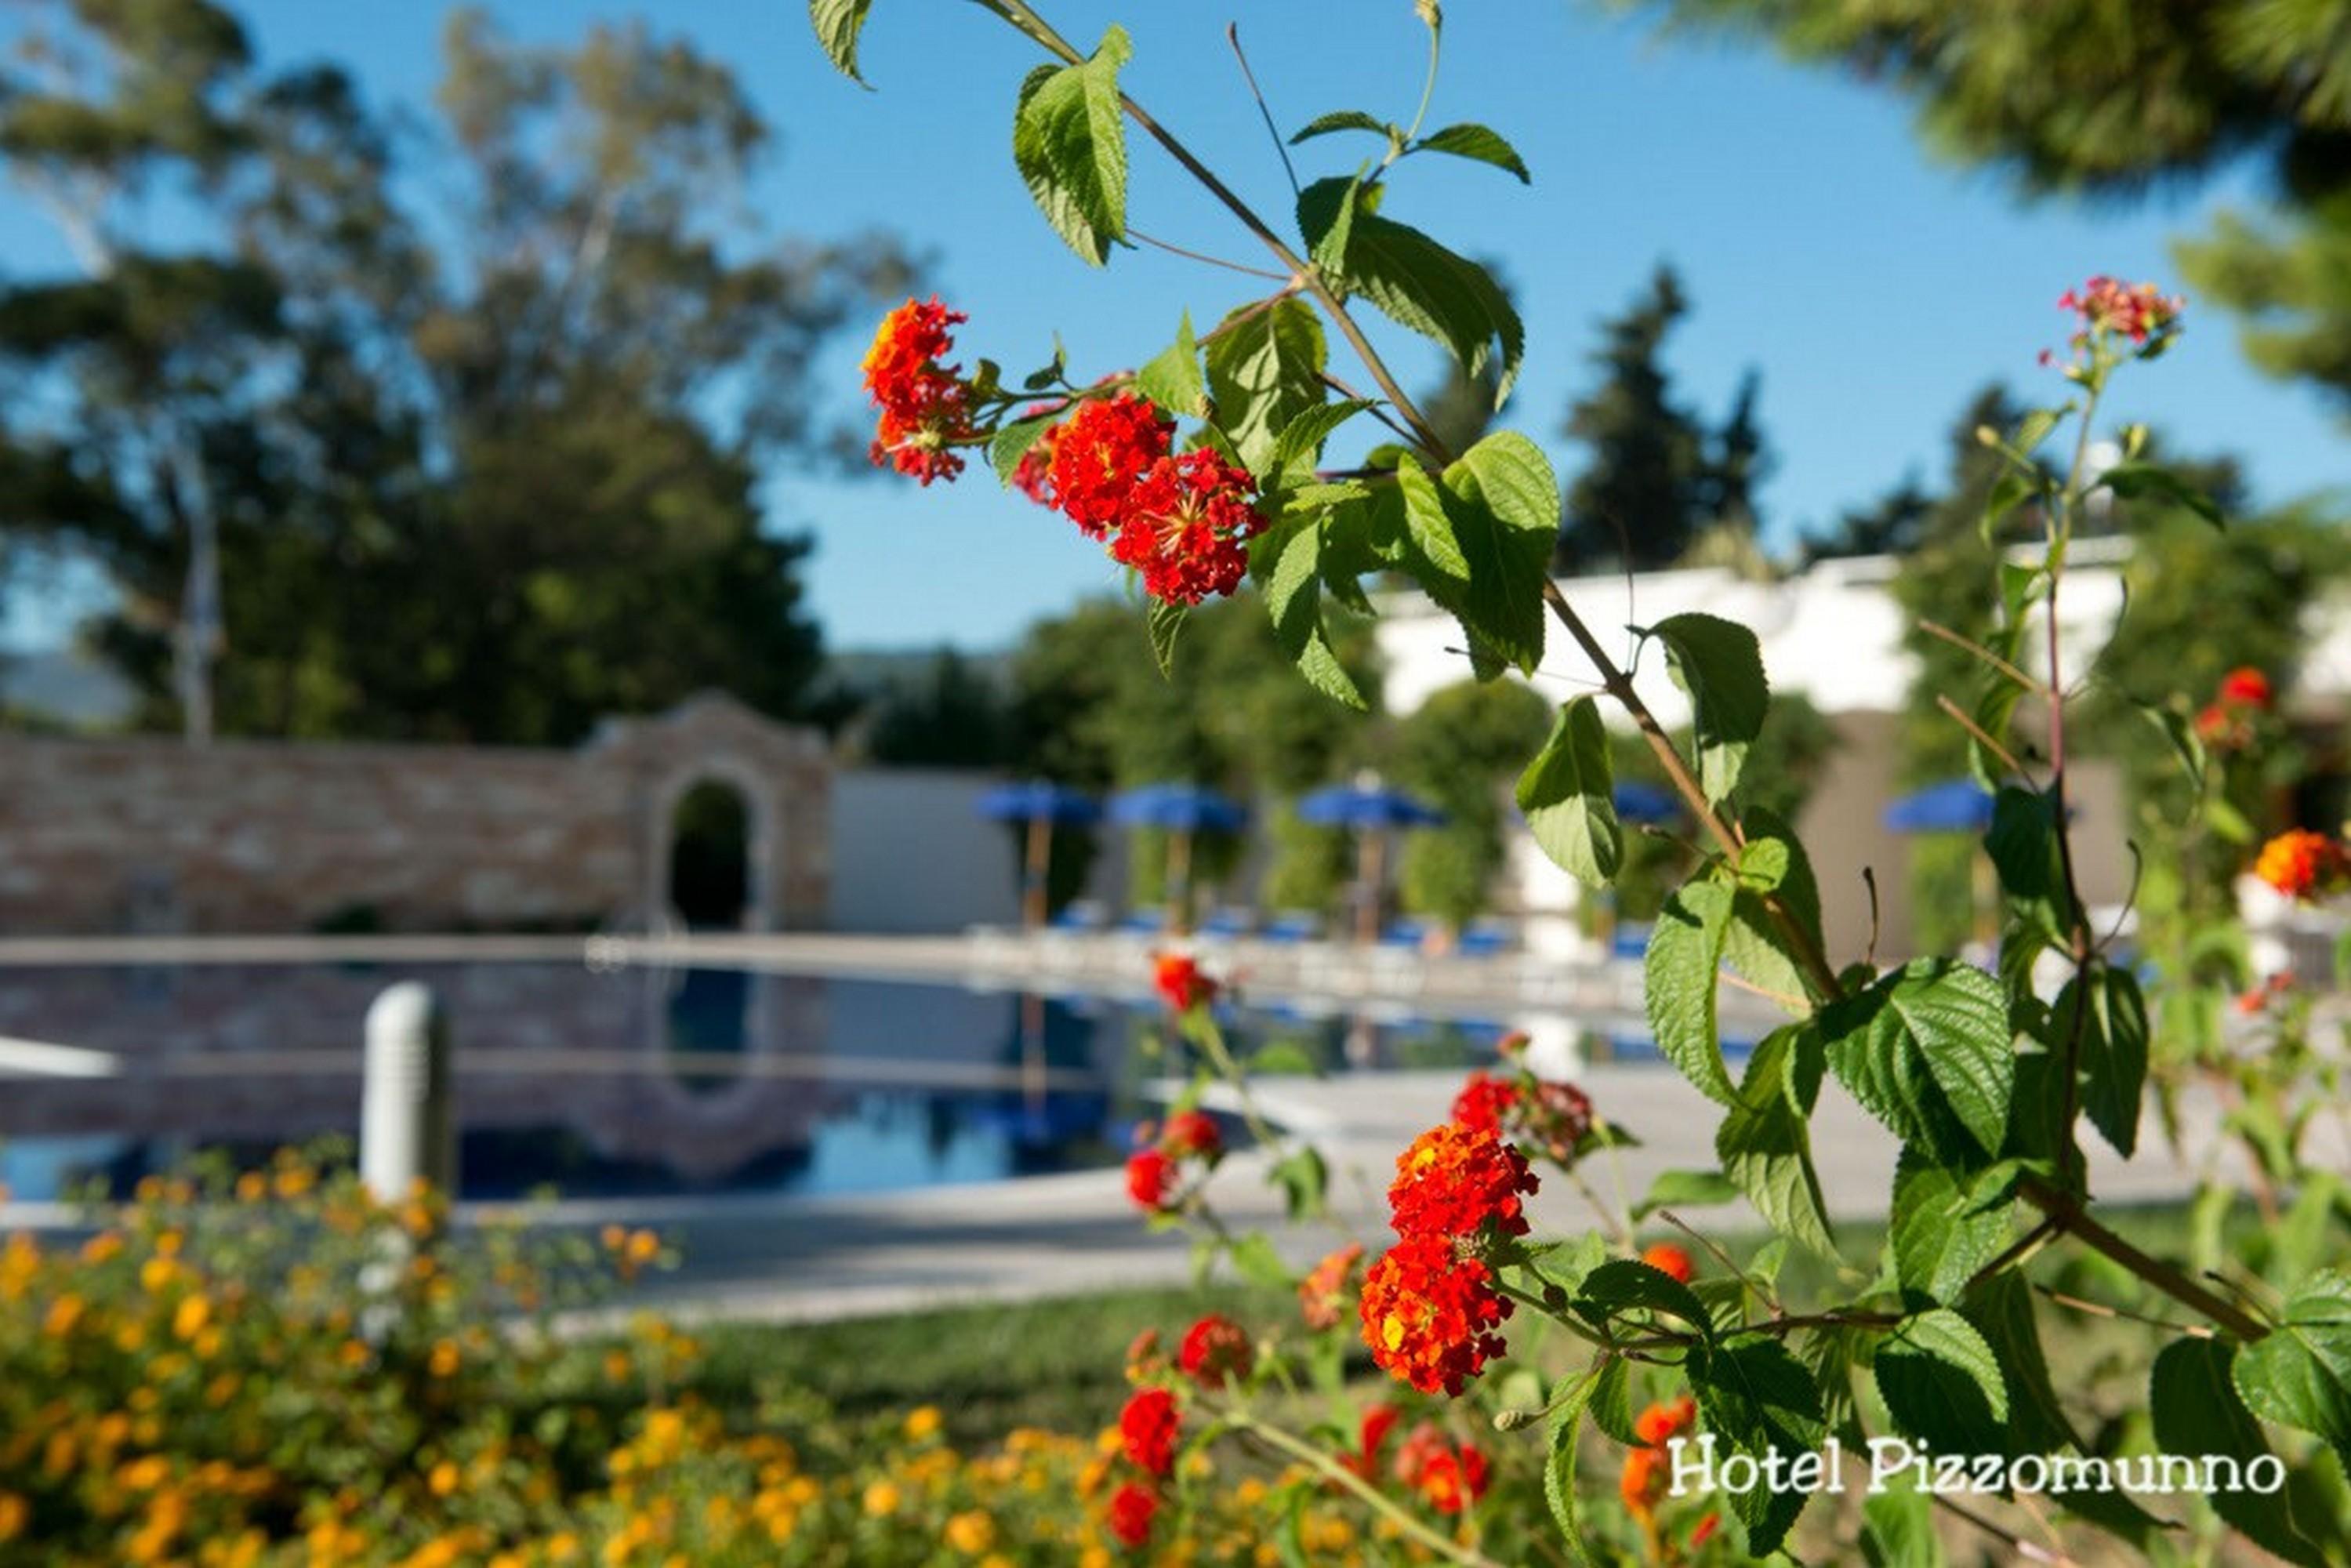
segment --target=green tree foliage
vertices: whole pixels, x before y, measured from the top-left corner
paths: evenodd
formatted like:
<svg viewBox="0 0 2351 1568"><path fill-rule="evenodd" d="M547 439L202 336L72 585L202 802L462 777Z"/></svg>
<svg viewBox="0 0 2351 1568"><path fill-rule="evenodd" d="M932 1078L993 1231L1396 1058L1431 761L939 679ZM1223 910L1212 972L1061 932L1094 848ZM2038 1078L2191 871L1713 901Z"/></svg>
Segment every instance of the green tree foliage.
<svg viewBox="0 0 2351 1568"><path fill-rule="evenodd" d="M1872 80L1894 83L1917 102L1922 134L1949 157L2006 167L2030 190L2132 194L2159 182L2172 187L2250 157L2268 162L2275 201L2265 214L2224 214L2209 235L2181 243L2179 256L2192 287L2240 313L2250 354L2273 373L2312 382L2351 410L2351 32L2340 5L2325 0L2053 0L2031 5L1944 5L1932 0L1662 0L1674 18L1761 32L1797 60L1843 66Z"/></svg>
<svg viewBox="0 0 2351 1568"><path fill-rule="evenodd" d="M1373 721L1368 715L1335 703L1299 680L1261 604L1246 595L1202 606L1186 619L1172 671L1164 676L1145 650L1134 607L1110 600L1095 600L1033 628L1012 657L1009 753L1016 770L1096 790L1176 780L1206 784L1273 812L1266 825L1273 854L1261 896L1278 907L1323 908L1348 875L1345 834L1291 821L1284 803L1339 776L1363 755ZM1134 883L1138 896L1148 902L1165 872L1165 841L1148 832L1132 834ZM1369 637L1358 627L1340 631L1338 653L1359 688L1376 697ZM1211 842L1195 869L1204 883L1232 868L1230 846Z"/></svg>
<svg viewBox="0 0 2351 1568"><path fill-rule="evenodd" d="M1552 558L1556 571L1592 571L1620 563L1644 570L1675 564L1706 534L1719 529L1751 540L1758 522L1753 492L1771 466L1758 411L1761 381L1751 373L1744 380L1724 426L1711 431L1698 414L1677 399L1662 355L1665 340L1690 306L1674 272L1660 266L1644 292L1623 313L1602 323L1603 345L1592 357L1602 376L1597 386L1572 404L1562 433L1589 451L1589 464L1568 484L1561 538Z"/></svg>
<svg viewBox="0 0 2351 1568"><path fill-rule="evenodd" d="M832 247L777 240L735 198L769 135L726 67L635 26L600 26L568 48L514 45L472 11L451 17L436 106L447 157L418 157L332 68L264 74L236 18L208 0L97 5L39 5L0 91L0 153L72 242L78 275L14 278L0 293L0 531L84 553L103 567L117 597L94 635L145 693L150 723L178 716L171 671L193 539L217 535L221 611L214 703L225 732L548 743L576 741L604 714L658 707L716 685L776 715L793 712L819 657L796 575L807 545L768 529L756 487L768 458L822 446L804 375L811 358L904 267L879 241ZM143 192L193 187L209 218L193 242L153 234Z"/></svg>
<svg viewBox="0 0 2351 1568"><path fill-rule="evenodd" d="M872 762L887 766L949 768L997 768L1010 760L1010 726L1006 697L987 673L952 648L940 648L919 675L892 682L872 700L863 736L863 752Z"/></svg>
<svg viewBox="0 0 2351 1568"><path fill-rule="evenodd" d="M1406 836L1399 873L1399 889L1405 908L1459 926L1487 908L1491 887L1506 859L1506 829L1517 815L1507 790L1551 728L1551 707L1533 690L1514 682L1464 683L1441 689L1396 726L1391 768L1397 781L1446 812L1447 823Z"/></svg>

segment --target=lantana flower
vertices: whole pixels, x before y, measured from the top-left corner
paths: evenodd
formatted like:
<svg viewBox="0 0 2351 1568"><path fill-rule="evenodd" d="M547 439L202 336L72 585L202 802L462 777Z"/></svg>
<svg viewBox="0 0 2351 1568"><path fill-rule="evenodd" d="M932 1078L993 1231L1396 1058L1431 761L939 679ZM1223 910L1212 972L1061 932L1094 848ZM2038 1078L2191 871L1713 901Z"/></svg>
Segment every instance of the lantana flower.
<svg viewBox="0 0 2351 1568"><path fill-rule="evenodd" d="M1164 1478L1172 1471L1176 1440L1180 1427L1180 1415L1175 1395L1164 1387L1139 1388L1129 1399L1120 1416L1119 1427L1123 1451L1131 1461L1151 1476Z"/></svg>
<svg viewBox="0 0 2351 1568"><path fill-rule="evenodd" d="M1397 1158L1397 1176L1389 1190L1394 1226L1400 1234L1475 1238L1490 1226L1497 1234L1514 1237L1528 1232L1520 1195L1535 1192L1539 1184L1523 1155L1492 1131L1447 1122L1426 1131Z"/></svg>
<svg viewBox="0 0 2351 1568"><path fill-rule="evenodd" d="M1146 593L1170 603L1196 604L1211 595L1228 595L1237 589L1248 570L1247 543L1267 526L1253 504L1256 487L1253 478L1209 448L1156 460L1125 496L1110 552L1113 559L1140 571Z"/></svg>
<svg viewBox="0 0 2351 1568"><path fill-rule="evenodd" d="M949 327L968 320L967 314L947 309L935 296L927 304L911 298L883 318L862 364L865 388L881 413L870 454L872 463L918 478L925 487L935 479L953 479L966 465L956 446L977 439L969 402L969 389L956 367L941 363L954 344Z"/></svg>
<svg viewBox="0 0 2351 1568"><path fill-rule="evenodd" d="M1687 1284L1695 1275L1695 1267L1689 1253L1678 1245L1660 1241L1643 1250L1640 1260L1681 1283Z"/></svg>
<svg viewBox="0 0 2351 1568"><path fill-rule="evenodd" d="M1359 1312L1374 1364L1423 1392L1456 1395L1507 1348L1497 1330L1510 1315L1512 1303L1496 1291L1493 1272L1481 1261L1460 1254L1450 1239L1437 1234L1404 1237L1367 1270Z"/></svg>
<svg viewBox="0 0 2351 1568"><path fill-rule="evenodd" d="M1212 1389L1221 1388L1228 1379L1246 1378L1253 1364L1253 1346L1248 1334L1236 1322L1219 1313L1211 1313L1196 1322L1185 1335L1178 1347L1177 1366L1203 1386Z"/></svg>
<svg viewBox="0 0 2351 1568"><path fill-rule="evenodd" d="M1086 402L1050 434L1052 444L1046 477L1055 504L1091 538L1106 538L1123 518L1129 494L1144 473L1171 451L1174 425L1151 402L1128 392Z"/></svg>
<svg viewBox="0 0 2351 1568"><path fill-rule="evenodd" d="M2351 857L2343 845L2324 834L2297 828L2273 838L2261 851L2253 869L2255 877L2290 898L2307 900L2325 895L2351 881Z"/></svg>

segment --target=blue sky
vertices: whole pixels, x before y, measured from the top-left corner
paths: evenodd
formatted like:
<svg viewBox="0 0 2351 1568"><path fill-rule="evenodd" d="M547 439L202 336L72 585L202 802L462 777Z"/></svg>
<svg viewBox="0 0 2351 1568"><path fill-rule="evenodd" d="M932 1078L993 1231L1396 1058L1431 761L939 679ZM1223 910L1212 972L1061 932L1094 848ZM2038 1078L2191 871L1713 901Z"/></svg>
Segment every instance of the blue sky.
<svg viewBox="0 0 2351 1568"><path fill-rule="evenodd" d="M1718 415L1747 365L1762 371L1762 415L1780 463L1761 498L1775 541L1940 464L1946 429L1968 393L1994 377L2055 396L2062 387L2033 356L2064 336L2054 296L2093 271L2171 279L2167 241L2219 204L2259 199L2249 175L2134 206L2020 205L1998 176L1930 162L1896 95L1782 63L1762 48L1674 38L1579 0L1455 0L1432 124L1481 119L1513 139L1535 173L1531 189L1476 164L1417 159L1395 178L1386 211L1502 266L1518 289L1530 333L1527 369L1509 414L1569 467L1578 455L1555 432L1569 396L1589 383L1593 327L1670 259L1695 303L1669 353L1686 396ZM1071 256L1031 207L1008 160L1009 102L1034 52L981 9L941 0L879 0L864 47L872 94L836 78L813 47L799 0L664 0L657 20L733 66L780 134L751 199L779 230L821 236L884 225L936 256L935 287L970 317L959 349L1022 368L1043 361L1058 328L1084 375L1138 363L1165 345L1184 306L1203 325L1249 297L1253 280L1147 252L1121 254L1099 272ZM954 487L778 472L768 492L776 524L816 534L811 595L833 646L1003 645L1031 621L1117 580L1099 551L977 470ZM1122 18L1136 37L1126 85L1270 216L1288 214L1289 189L1222 38L1234 18L1284 130L1337 107L1408 119L1421 80L1423 36L1407 0L1229 0L1218 6L1050 0L1046 13L1083 40ZM2116 412L2171 430L2189 448L2241 453L2264 502L2345 484L2351 445L2315 398L2252 372L2220 319L2198 319L2177 353L2128 381ZM256 0L243 7L267 64L329 57L354 67L372 99L423 106L435 76L442 7ZM1137 226L1186 246L1254 262L1248 240L1165 160L1138 141L1129 214ZM500 0L487 9L518 37L554 40L636 7L603 0ZM52 236L11 194L0 207L0 250L15 271L63 259ZM1301 177L1351 170L1369 141L1353 137L1299 149ZM1410 337L1386 338L1411 383L1433 380L1436 351ZM834 373L843 413L854 413L856 344L843 344Z"/></svg>

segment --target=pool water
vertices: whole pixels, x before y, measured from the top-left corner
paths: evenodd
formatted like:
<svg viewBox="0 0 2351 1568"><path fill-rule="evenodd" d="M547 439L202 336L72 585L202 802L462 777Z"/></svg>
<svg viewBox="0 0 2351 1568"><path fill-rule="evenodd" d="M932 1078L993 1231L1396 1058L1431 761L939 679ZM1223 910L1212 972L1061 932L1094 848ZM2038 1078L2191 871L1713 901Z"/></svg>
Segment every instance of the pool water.
<svg viewBox="0 0 2351 1568"><path fill-rule="evenodd" d="M207 1149L254 1161L279 1146L357 1132L361 1017L383 986L423 979L444 999L456 1045L461 1187L465 1197L632 1197L704 1193L864 1193L1107 1166L1125 1157L1136 1122L1157 1113L1142 1085L1174 1069L1156 1008L1098 998L701 969L596 973L560 964L16 969L0 975L0 1035L102 1050L120 1057L117 1077L0 1079L0 1180L17 1199L57 1199L99 1185L115 1192ZM1491 1060L1500 1024L1311 1016L1271 1009L1237 1011L1225 1021L1241 1055L1284 1044L1326 1070L1461 1067Z"/></svg>

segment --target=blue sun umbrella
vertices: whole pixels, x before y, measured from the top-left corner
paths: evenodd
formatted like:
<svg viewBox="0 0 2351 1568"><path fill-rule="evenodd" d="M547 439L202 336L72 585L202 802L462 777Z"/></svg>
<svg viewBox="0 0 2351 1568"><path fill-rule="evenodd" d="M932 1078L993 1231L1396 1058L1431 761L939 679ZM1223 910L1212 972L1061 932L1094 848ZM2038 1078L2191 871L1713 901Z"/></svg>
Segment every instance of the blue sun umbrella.
<svg viewBox="0 0 2351 1568"><path fill-rule="evenodd" d="M1333 786L1311 792L1300 800L1296 811L1302 821L1319 825L1346 827L1358 835L1357 940L1367 945L1378 937L1388 837L1396 830L1441 825L1447 820L1442 812L1406 793L1366 781Z"/></svg>
<svg viewBox="0 0 2351 1568"><path fill-rule="evenodd" d="M1617 783L1611 793L1616 816L1625 822L1659 824L1677 821L1683 812L1679 798L1667 789L1636 780Z"/></svg>
<svg viewBox="0 0 2351 1568"><path fill-rule="evenodd" d="M1202 831L1238 832L1247 822L1247 812L1241 806L1207 786L1185 782L1165 782L1133 788L1111 798L1110 819L1124 826L1161 829L1169 834L1165 893L1173 926L1179 934L1189 927L1191 906L1190 870L1195 836Z"/></svg>
<svg viewBox="0 0 2351 1568"><path fill-rule="evenodd" d="M1991 826L1993 806L1992 797L1970 779L1954 779L1928 786L1887 804L1883 812L1884 826L1892 831L1907 833L1950 832L1982 832Z"/></svg>
<svg viewBox="0 0 2351 1568"><path fill-rule="evenodd" d="M1094 799L1080 791L1048 780L1039 779L997 786L982 793L975 806L980 816L1026 824L1022 909L1024 925L1032 927L1043 925L1047 914L1047 883L1052 831L1057 825L1084 825L1098 820L1102 811Z"/></svg>

